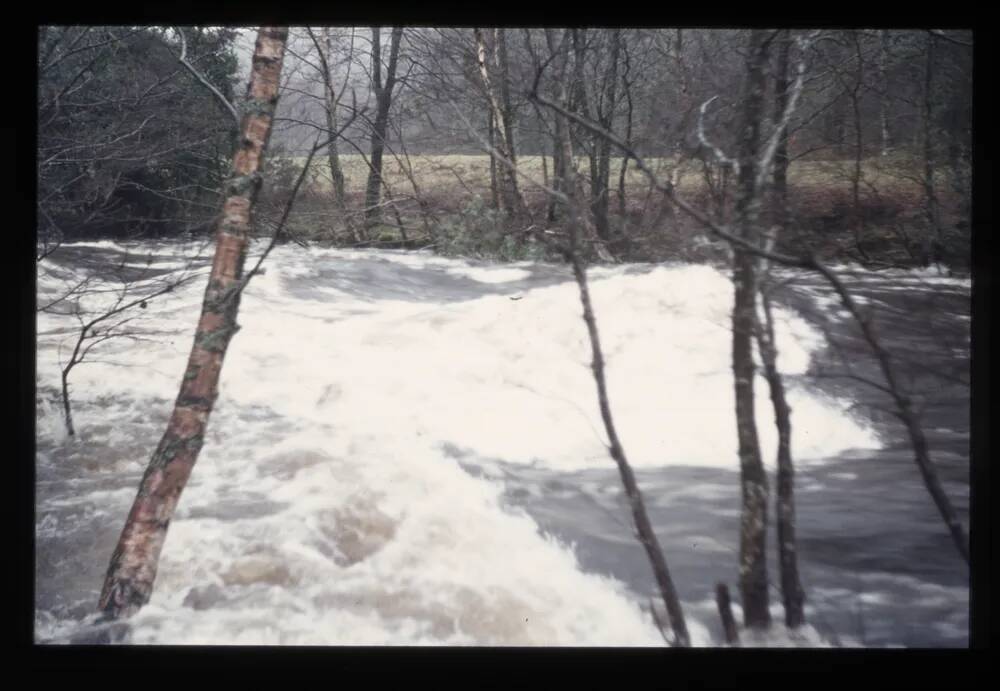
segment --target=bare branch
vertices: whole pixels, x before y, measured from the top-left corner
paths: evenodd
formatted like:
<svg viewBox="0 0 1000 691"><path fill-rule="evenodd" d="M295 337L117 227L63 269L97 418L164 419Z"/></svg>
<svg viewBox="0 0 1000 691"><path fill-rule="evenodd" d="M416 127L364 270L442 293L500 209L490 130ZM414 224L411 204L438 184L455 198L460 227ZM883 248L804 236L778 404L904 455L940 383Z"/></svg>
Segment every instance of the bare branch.
<svg viewBox="0 0 1000 691"><path fill-rule="evenodd" d="M241 123L239 114L235 106L191 64L187 59L187 44L185 35L181 27L175 27L175 32L179 35L181 43L181 52L178 58L179 62L202 84L212 93L223 107L229 112L233 119L235 125L238 129Z"/></svg>

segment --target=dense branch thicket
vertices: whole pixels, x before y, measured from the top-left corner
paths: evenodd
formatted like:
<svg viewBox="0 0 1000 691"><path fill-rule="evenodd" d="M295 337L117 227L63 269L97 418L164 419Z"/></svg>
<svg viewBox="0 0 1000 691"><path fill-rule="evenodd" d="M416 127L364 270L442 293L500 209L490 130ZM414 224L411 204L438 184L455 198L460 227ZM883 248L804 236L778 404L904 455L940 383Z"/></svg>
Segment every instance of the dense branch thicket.
<svg viewBox="0 0 1000 691"><path fill-rule="evenodd" d="M38 235L42 241L146 234L175 235L207 227L218 207L218 187L226 172L235 128L231 115L220 108L215 96L197 84L189 71L180 63L181 47L176 31L153 27L42 27L39 34L38 143ZM232 100L238 61L233 48L236 32L231 29L186 29L187 60L225 97Z"/></svg>

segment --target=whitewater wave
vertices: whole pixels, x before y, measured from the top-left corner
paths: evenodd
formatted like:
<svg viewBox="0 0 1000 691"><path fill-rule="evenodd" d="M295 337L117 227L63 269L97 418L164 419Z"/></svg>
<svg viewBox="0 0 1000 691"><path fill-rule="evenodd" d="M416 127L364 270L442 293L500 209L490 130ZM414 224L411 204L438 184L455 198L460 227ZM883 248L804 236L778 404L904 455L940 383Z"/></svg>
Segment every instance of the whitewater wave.
<svg viewBox="0 0 1000 691"><path fill-rule="evenodd" d="M531 266L486 267L421 254L277 248L245 292L240 311L241 331L230 346L206 442L167 539L152 602L132 620L131 643L302 644L663 645L650 617L620 581L582 571L572 548L541 532L531 517L502 503L503 482L470 475L446 449L455 446L485 457L561 470L608 467L577 288L563 273L558 280L536 281ZM592 291L608 367L611 402L627 454L636 467L686 465L737 469L728 337L732 292L730 279L707 266L672 266L637 272L626 266L595 270ZM79 439L62 436L53 391L76 321L72 314L39 314L37 383L43 403L38 409L39 464L54 474L116 477L132 488L165 423L188 353L204 286L200 279L151 302L134 323L157 336L138 347L124 340L108 341L95 362L80 365L71 375ZM797 382L822 340L815 330L789 310L776 310L781 369L789 374L796 460L816 463L846 450L879 448L872 426L849 412L850 402L822 395ZM129 507L131 492L103 489L76 494L79 506L113 540ZM392 286L393 270L435 268L434 281L460 281L449 300L449 283L425 287L436 299L402 299L417 278ZM79 272L45 260L39 271L39 298L57 294ZM766 387L761 381L757 406L764 458L772 459L775 442ZM43 612L36 617L37 636L66 637L66 623ZM345 279L359 262L368 262L385 284L364 286ZM159 248L150 263L161 268L181 265L185 256ZM689 624L695 644L712 644L708 628L695 618ZM79 601L96 600L96 583L77 584ZM55 457L75 459L79 467L56 469Z"/></svg>

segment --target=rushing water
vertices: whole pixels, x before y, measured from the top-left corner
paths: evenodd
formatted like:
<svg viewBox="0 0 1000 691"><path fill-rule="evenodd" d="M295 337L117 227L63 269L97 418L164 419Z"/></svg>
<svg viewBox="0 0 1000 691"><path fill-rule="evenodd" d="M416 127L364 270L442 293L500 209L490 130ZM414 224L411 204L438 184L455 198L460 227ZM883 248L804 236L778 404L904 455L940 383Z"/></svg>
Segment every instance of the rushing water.
<svg viewBox="0 0 1000 691"><path fill-rule="evenodd" d="M138 643L593 645L662 645L647 609L654 583L645 556L633 535L616 472L604 449L576 288L564 267L530 263L498 266L398 252L283 249L276 250L246 292L204 449L169 532L152 602L112 639ZM775 633L759 644L961 646L968 644L968 575L920 480L900 427L887 411L885 394L842 373L878 380L877 373L854 329L816 278L779 272L779 345L793 410L800 565L811 627L795 640ZM612 405L697 644L712 645L722 639L711 595L718 580L736 586L739 495L727 333L731 289L725 276L708 267L631 265L592 269L594 300L607 358ZM77 438L64 436L58 405L58 364L75 340L72 299L39 316L36 529L36 640L49 642L98 641L89 622L109 557L146 461L162 432L191 341L208 262L193 262L196 280L148 304L133 324L146 341L109 340L72 374ZM926 274L854 272L848 280L870 308L923 413L933 456L963 520L968 521L969 282ZM44 305L93 271L122 263L127 279L150 279L190 261L194 246L94 244L63 247L39 268L39 302ZM765 383L759 379L758 423L766 456L773 457L774 435ZM84 308L114 299L108 292L87 296ZM771 608L781 622L780 595L775 589Z"/></svg>

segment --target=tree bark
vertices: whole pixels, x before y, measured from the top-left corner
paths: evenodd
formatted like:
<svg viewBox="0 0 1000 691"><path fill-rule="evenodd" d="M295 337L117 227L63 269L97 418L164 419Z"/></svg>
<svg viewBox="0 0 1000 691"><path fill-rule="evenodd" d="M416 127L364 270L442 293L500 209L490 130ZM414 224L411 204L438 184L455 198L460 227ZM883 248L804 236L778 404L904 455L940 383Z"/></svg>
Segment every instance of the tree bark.
<svg viewBox="0 0 1000 691"><path fill-rule="evenodd" d="M935 54L935 37L928 31L926 42L926 56L923 92L922 127L925 200L925 212L930 230L933 234L933 239L930 244L932 248L926 261L940 261L944 246L935 187L935 172L933 149L933 103L932 99L933 73Z"/></svg>
<svg viewBox="0 0 1000 691"><path fill-rule="evenodd" d="M788 223L788 209L787 205L788 191L787 176L789 165L788 138L788 130L786 125L781 131L775 151L772 175L773 180L772 195L773 202L772 211L772 221L783 229ZM792 41L788 31L785 31L779 46L775 86L775 97L774 122L780 124L789 99L789 54Z"/></svg>
<svg viewBox="0 0 1000 691"><path fill-rule="evenodd" d="M261 27L257 37L247 93L248 101L234 158L232 175L225 187L225 199L216 234L216 250L196 334L178 396L165 433L151 459L109 565L98 607L106 618L116 619L130 616L149 601L169 523L201 449L208 420L218 393L220 372L230 340L239 327L236 321L239 303L239 292L254 202L260 186L260 169L270 134L278 94L280 74L288 31L285 27Z"/></svg>
<svg viewBox="0 0 1000 691"><path fill-rule="evenodd" d="M624 69L622 77L624 94L626 101L626 122L625 143L628 147L632 145L633 115L634 106L632 94L632 82L629 78L631 67L630 56L627 43L623 38L622 48L624 63ZM623 155L619 174L618 191L619 214L621 218L622 227L624 230L627 209L626 198L626 176L628 167L629 157Z"/></svg>
<svg viewBox="0 0 1000 691"><path fill-rule="evenodd" d="M324 90L327 128L331 135L337 131L337 119L336 115L337 97L334 90L328 56L332 54L332 39L329 28L324 27L324 38L326 53L320 53L320 58L324 73ZM345 180L340 161L336 138L331 138L327 152L333 187L336 209L345 210Z"/></svg>
<svg viewBox="0 0 1000 691"><path fill-rule="evenodd" d="M595 137L596 173L592 180L592 207L596 230L599 237L606 241L611 240L611 231L609 217L609 194L611 141L603 137ZM611 33L611 49L607 71L602 107L598 107L598 120L602 127L609 132L613 131L613 123L617 88L619 59L621 48L621 29L613 29Z"/></svg>
<svg viewBox="0 0 1000 691"><path fill-rule="evenodd" d="M723 583L718 583L716 587L716 602L723 628L725 640L728 645L735 646L739 646L739 636L737 626L732 612L730 595L728 587Z"/></svg>
<svg viewBox="0 0 1000 691"><path fill-rule="evenodd" d="M889 86L886 73L889 43L888 30L879 30L880 47L878 61L878 71L881 93L879 101L879 108L881 143L881 156L885 157L889 154L891 143L888 114L889 110Z"/></svg>
<svg viewBox="0 0 1000 691"><path fill-rule="evenodd" d="M509 130L509 117L505 117L504 108L502 104L503 94L499 93L488 64L486 40L480 28L475 28L474 33L476 44L478 66L491 115L495 136L492 144L499 154L516 165L515 153L512 148L513 136ZM508 166L500 165L497 174L501 209L508 216L520 215L524 207L518 186L516 170ZM500 47L494 45L494 63L500 71L498 77L502 81L506 81L506 63L501 58ZM495 158L491 152L491 161ZM509 92L507 98L509 104Z"/></svg>
<svg viewBox="0 0 1000 691"><path fill-rule="evenodd" d="M864 66L861 49L859 33L854 30L853 35L857 62L854 87L849 91L853 118L854 142L854 164L851 178L852 194L852 223L856 248L863 259L867 260L868 256L863 246L863 239L866 234L866 223L860 200L860 187L862 179L862 166L864 153L860 93L863 82L863 70Z"/></svg>
<svg viewBox="0 0 1000 691"><path fill-rule="evenodd" d="M567 135L568 125L563 118L556 116L554 120L555 140L553 144L553 162L552 185L553 189L561 192L565 191L565 180L567 167L572 165L572 161L567 161L564 156L563 142ZM566 38L564 34L562 47L556 44L554 32L551 28L544 29L546 40L551 56L555 56L558 51L564 47ZM548 222L555 222L558 218L558 205L551 198L548 213Z"/></svg>
<svg viewBox="0 0 1000 691"><path fill-rule="evenodd" d="M804 595L798 571L795 527L794 466L791 450L791 409L787 402L783 380L777 366L777 358L771 302L766 290L762 290L760 294L762 319L758 319L757 342L770 392L778 438L777 459L777 501L776 514L780 577L786 625L790 628L797 628L805 623L804 610Z"/></svg>
<svg viewBox="0 0 1000 691"><path fill-rule="evenodd" d="M383 183L382 174L382 163L393 89L395 85L400 44L403 28L398 26L392 29L389 60L386 70L386 76L383 84L382 76L380 27L372 27L372 59L371 70L373 87L376 97L376 116L372 131L371 140L369 175L367 180L365 201L366 231L376 224L381 216L380 196Z"/></svg>
<svg viewBox="0 0 1000 691"><path fill-rule="evenodd" d="M761 458L754 411L754 382L753 341L757 284L755 256L745 250L734 247L734 307L732 317L732 365L734 377L738 444L741 475L742 510L740 545L740 586L743 603L745 625L750 628L767 628L770 624L766 547L768 496L768 482ZM749 41L747 92L744 101L743 130L741 138L740 192L737 207L740 237L751 243L756 239L761 200L756 184L756 160L760 145L760 129L766 83L765 75L768 47L763 30L752 30Z"/></svg>

